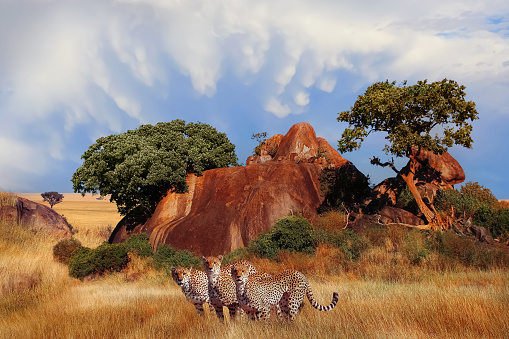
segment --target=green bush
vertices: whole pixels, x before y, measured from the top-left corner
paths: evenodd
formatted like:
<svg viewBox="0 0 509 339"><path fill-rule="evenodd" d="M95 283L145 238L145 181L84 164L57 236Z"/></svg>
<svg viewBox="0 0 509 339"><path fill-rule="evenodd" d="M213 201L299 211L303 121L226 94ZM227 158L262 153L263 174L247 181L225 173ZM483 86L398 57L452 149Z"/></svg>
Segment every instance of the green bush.
<svg viewBox="0 0 509 339"><path fill-rule="evenodd" d="M91 249L86 247L82 247L71 256L69 264L69 275L76 278L81 279L92 274L100 275L108 271L119 271L126 267L128 260L128 250L124 244L110 244L106 242L94 249Z"/></svg>
<svg viewBox="0 0 509 339"><path fill-rule="evenodd" d="M177 266L198 268L202 268L202 261L198 258L193 256L192 253L186 250L178 250L166 244L160 244L157 249L153 256L153 262L156 269L160 270L162 269L168 272L172 266Z"/></svg>
<svg viewBox="0 0 509 339"><path fill-rule="evenodd" d="M130 236L124 243L124 245L128 252L135 253L140 256L145 257L150 257L154 254L151 245L149 241L149 236L145 233L140 233L142 234L134 235Z"/></svg>
<svg viewBox="0 0 509 339"><path fill-rule="evenodd" d="M489 228L491 232L494 237L501 237L504 242L509 235L509 208L502 208L498 210L494 218L494 223Z"/></svg>
<svg viewBox="0 0 509 339"><path fill-rule="evenodd" d="M302 216L290 216L278 219L270 231L259 235L258 239L251 241L249 248L251 251L262 257L269 258L275 258L281 250L292 252L314 253L314 242L312 225Z"/></svg>
<svg viewBox="0 0 509 339"><path fill-rule="evenodd" d="M82 247L81 243L78 239L70 238L72 239L67 239L59 241L53 248L53 255L56 260L62 263L67 265L73 253Z"/></svg>

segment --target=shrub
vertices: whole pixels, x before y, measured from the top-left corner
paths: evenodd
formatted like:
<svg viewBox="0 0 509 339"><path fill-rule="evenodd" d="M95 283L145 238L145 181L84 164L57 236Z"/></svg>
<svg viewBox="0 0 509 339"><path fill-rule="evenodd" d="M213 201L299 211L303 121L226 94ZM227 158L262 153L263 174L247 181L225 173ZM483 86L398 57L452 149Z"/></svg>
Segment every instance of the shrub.
<svg viewBox="0 0 509 339"><path fill-rule="evenodd" d="M150 257L154 254L151 245L149 241L149 236L145 233L140 233L142 234L134 235L130 236L124 243L124 245L128 252L136 253L139 256L146 257Z"/></svg>
<svg viewBox="0 0 509 339"><path fill-rule="evenodd" d="M163 269L168 272L172 266L177 266L199 268L203 265L200 259L192 255L192 253L186 250L178 250L166 244L162 244L158 246L157 250L153 256L153 261L154 265L158 270Z"/></svg>
<svg viewBox="0 0 509 339"><path fill-rule="evenodd" d="M494 237L500 237L502 241L506 241L509 236L509 208L503 208L499 209L494 217L495 221L489 229Z"/></svg>
<svg viewBox="0 0 509 339"><path fill-rule="evenodd" d="M490 190L481 185L477 182L471 183L473 182L466 182L460 189L460 193L466 196L470 196L479 200L480 201L493 206L498 204L498 199L492 194Z"/></svg>
<svg viewBox="0 0 509 339"><path fill-rule="evenodd" d="M110 244L106 242L94 249L91 249L86 247L82 247L71 256L69 264L69 275L76 278L81 279L91 274L100 275L108 271L119 271L126 267L129 260L127 254L129 252L124 244Z"/></svg>
<svg viewBox="0 0 509 339"><path fill-rule="evenodd" d="M284 250L290 252L295 252L314 253L314 248L313 229L310 223L302 216L289 216L277 220L271 231L260 234L258 238L250 243L249 248L255 253L262 257L274 259L278 254L280 250Z"/></svg>
<svg viewBox="0 0 509 339"><path fill-rule="evenodd" d="M67 239L59 241L53 248L53 255L55 259L60 262L67 265L73 253L82 247L81 243L78 239L70 238L72 239Z"/></svg>

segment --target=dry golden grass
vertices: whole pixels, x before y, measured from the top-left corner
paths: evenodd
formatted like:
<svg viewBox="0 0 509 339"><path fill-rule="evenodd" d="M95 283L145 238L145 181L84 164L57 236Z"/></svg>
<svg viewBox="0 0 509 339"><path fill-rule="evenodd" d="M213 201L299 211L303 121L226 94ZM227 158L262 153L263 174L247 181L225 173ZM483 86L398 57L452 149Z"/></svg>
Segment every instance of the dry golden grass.
<svg viewBox="0 0 509 339"><path fill-rule="evenodd" d="M323 244L318 248L316 257L311 261L306 255L282 253L277 262L254 258L250 258L259 269L271 273L290 267L307 272L316 299L322 304L329 304L334 290L339 292L340 299L336 308L330 312L318 312L307 303L293 324L271 320L265 323L251 322L244 318L232 322L228 317L223 325L214 314L206 310L205 317L200 317L192 305L186 301L178 286L168 276L151 268L145 259L134 257L126 271L94 280L79 281L68 276L67 267L53 260L52 248L58 240L42 233L34 234L17 226L0 222L0 338L250 338L285 337L304 338L505 338L509 332L509 272L500 270L486 271L469 270L441 273L416 267L414 272L406 259L381 247L366 252L358 261L365 271L352 273L341 270L342 256L338 249ZM99 210L98 215L92 217L94 207L80 208L79 201L65 207L64 203L55 206L56 210L67 208L67 217L79 231L85 242L99 244L105 239L95 230L102 217L102 224L116 224ZM80 217L84 213L97 220L92 223ZM99 202L106 210L110 207L103 202ZM129 279L141 272L137 280Z"/></svg>

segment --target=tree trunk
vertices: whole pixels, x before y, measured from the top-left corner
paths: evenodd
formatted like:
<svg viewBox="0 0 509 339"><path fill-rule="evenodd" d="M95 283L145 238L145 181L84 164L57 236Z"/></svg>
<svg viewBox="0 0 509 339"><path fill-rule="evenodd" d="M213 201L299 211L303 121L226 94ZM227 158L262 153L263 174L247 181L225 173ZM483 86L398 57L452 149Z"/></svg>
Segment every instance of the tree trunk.
<svg viewBox="0 0 509 339"><path fill-rule="evenodd" d="M442 228L442 223L439 215L433 212L424 202L419 192L418 191L414 181L415 172L417 167L417 161L412 154L408 157L410 158L409 166L410 168L408 172L404 174L400 172L401 176L406 183L414 197L420 210L423 214L428 222L428 229L436 230Z"/></svg>

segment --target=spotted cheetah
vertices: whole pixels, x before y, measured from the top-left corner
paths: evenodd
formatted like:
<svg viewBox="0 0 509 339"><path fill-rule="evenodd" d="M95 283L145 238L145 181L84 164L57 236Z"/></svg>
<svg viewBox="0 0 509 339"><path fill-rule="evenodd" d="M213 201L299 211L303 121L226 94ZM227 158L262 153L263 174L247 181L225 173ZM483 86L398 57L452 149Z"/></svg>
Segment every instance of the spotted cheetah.
<svg viewBox="0 0 509 339"><path fill-rule="evenodd" d="M248 267L242 264L236 264L231 267L232 278L236 283L237 299L240 307L248 314L256 314L256 318L266 320L270 315L270 309L278 304L281 311L288 320L294 320L305 296L307 297L313 307L321 311L329 311L333 309L337 303L338 299L338 293L334 292L331 304L327 306L322 306L315 301L309 282L302 273L294 270L287 270L279 273L271 277L265 277L258 279L253 279L250 277Z"/></svg>
<svg viewBox="0 0 509 339"><path fill-rule="evenodd" d="M215 309L217 317L222 320L224 319L223 310L223 306L228 307L231 320L236 317L236 310L238 307L236 288L235 282L233 281L231 273L231 264L221 268L223 257L221 255L217 257L213 256L206 257L202 257L205 272L208 278L208 290L210 303ZM246 267L246 272L253 274L258 272L252 264L244 261L238 262Z"/></svg>
<svg viewBox="0 0 509 339"><path fill-rule="evenodd" d="M171 267L172 278L181 288L186 298L189 302L193 303L200 316L204 315L203 303L209 303L208 282L207 275L202 271L194 269L189 269L181 267Z"/></svg>

